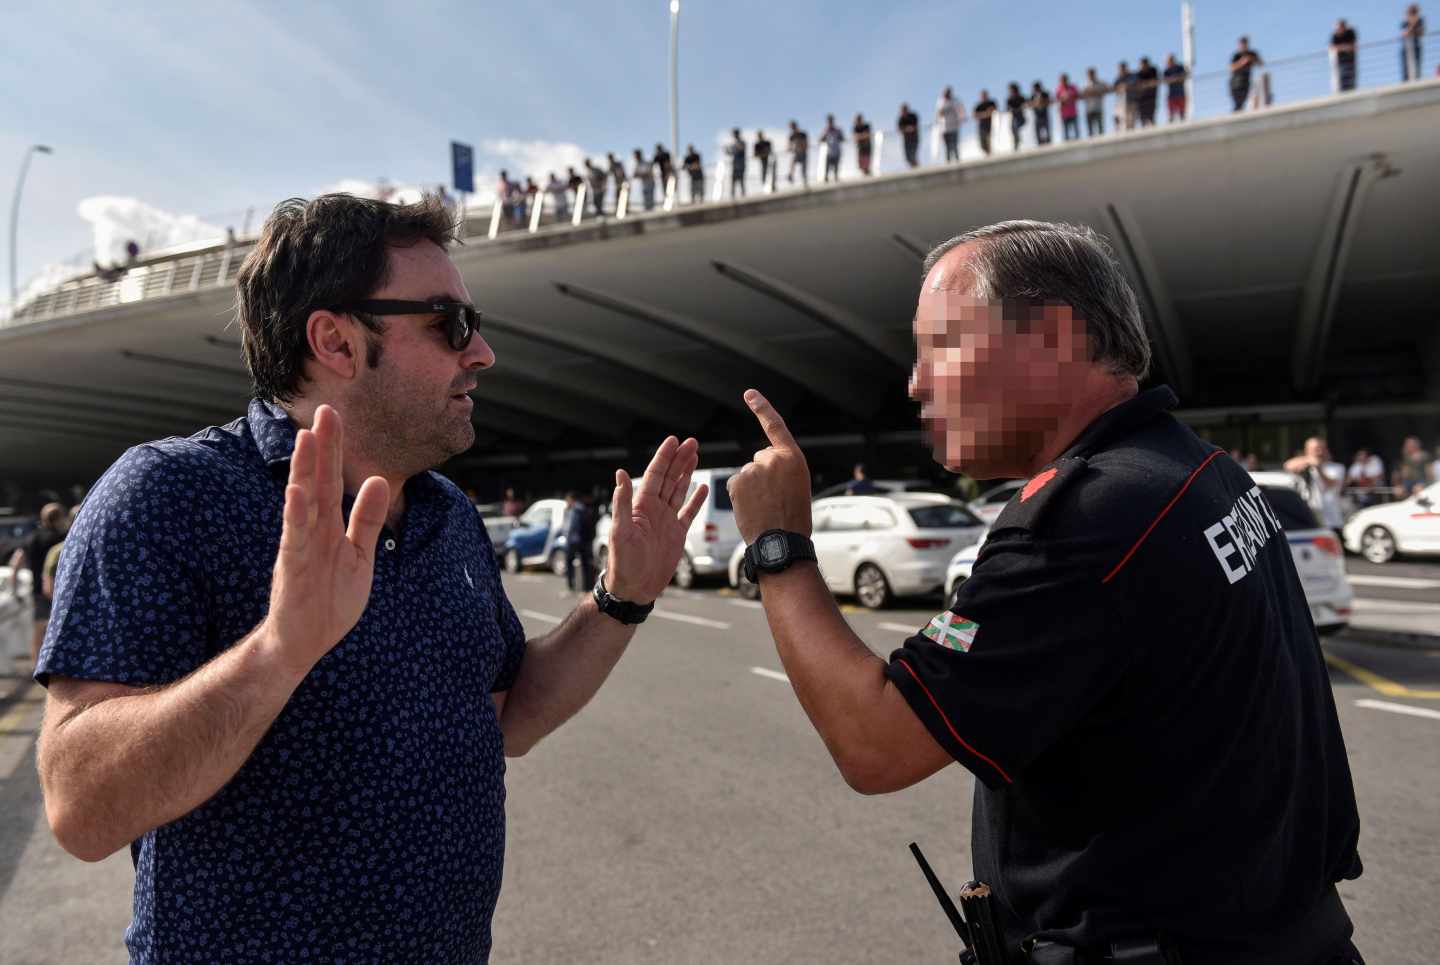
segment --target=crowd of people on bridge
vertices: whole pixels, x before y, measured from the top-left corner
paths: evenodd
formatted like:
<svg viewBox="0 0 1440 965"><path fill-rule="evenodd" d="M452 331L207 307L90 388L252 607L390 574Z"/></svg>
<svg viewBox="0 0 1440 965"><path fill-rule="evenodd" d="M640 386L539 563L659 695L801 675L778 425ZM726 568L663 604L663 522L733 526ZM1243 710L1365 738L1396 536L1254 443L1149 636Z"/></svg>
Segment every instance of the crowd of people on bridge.
<svg viewBox="0 0 1440 965"><path fill-rule="evenodd" d="M973 120L981 155L993 154L996 115L1006 116L1013 151L1025 148L1028 127L1036 149L1053 144L1052 116L1058 116L1062 139L1067 142L1103 136L1108 132L1122 133L1157 126L1163 93L1166 124L1181 123L1191 118L1190 71L1172 51L1160 64L1145 54L1134 63L1119 61L1112 79L1103 79L1097 67L1089 66L1080 82L1061 71L1052 89L1039 78L1028 86L1012 80L998 100L984 87L969 110L950 85L942 89L930 119L944 150L944 163L960 163L963 124ZM599 218L620 208L622 191L630 191L629 206L651 211L673 189L675 202L705 202L707 175L703 156L692 142L677 166L665 145L657 143L651 153L635 147L629 167L612 151L599 163L591 158L561 174L551 171L543 185L528 175L523 182L501 170L497 190L507 224L524 226L545 194L549 196L556 221L569 219L577 205ZM863 113L856 113L847 130L831 113L816 139L823 161L822 182L837 181L848 144L861 177L874 175L877 133ZM745 198L753 162L761 184L773 189L779 178L777 147L760 128L748 142L740 127L722 149L728 172L728 197ZM1267 82L1255 78L1265 61L1246 36L1240 36L1228 64L1228 91L1234 112L1270 103ZM1353 91L1358 77L1358 37L1353 25L1341 18L1329 40L1339 92ZM1418 4L1410 4L1400 25L1401 77L1408 82L1422 76L1425 24ZM792 118L783 145L789 156L785 182L809 188L811 135ZM908 102L900 104L895 129L901 139L905 162L911 169L920 166L921 118Z"/></svg>

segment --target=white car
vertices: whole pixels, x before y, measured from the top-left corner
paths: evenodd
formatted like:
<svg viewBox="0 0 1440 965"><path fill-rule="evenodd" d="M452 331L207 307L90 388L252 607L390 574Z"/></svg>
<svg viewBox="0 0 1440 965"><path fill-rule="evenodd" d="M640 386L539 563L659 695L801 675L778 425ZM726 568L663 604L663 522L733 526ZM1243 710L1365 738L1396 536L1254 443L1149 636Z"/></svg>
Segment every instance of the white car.
<svg viewBox="0 0 1440 965"><path fill-rule="evenodd" d="M971 511L987 525L992 524L1012 498L1025 484L1026 480L1020 479L1003 482L987 490L974 500L970 501L968 505Z"/></svg>
<svg viewBox="0 0 1440 965"><path fill-rule="evenodd" d="M484 527L497 555L501 556L509 534L518 524L518 518L512 515L505 515L501 510L501 503L476 505L476 509L482 520Z"/></svg>
<svg viewBox="0 0 1440 965"><path fill-rule="evenodd" d="M737 545L743 553L743 544L736 524L727 486L728 478L739 470L735 468L697 469L692 476L688 498L701 483L709 486L709 493L687 533L684 550L673 578L675 586L685 589L693 587L700 578L724 575ZM606 515L597 526L593 550L598 570L606 568L608 557L608 541L611 519Z"/></svg>
<svg viewBox="0 0 1440 965"><path fill-rule="evenodd" d="M813 539L820 571L833 593L854 595L861 604L874 610L886 606L896 597L931 593L942 588L946 564L957 548L974 543L984 531L984 525L960 502L940 494L898 493L881 496L832 497L813 503Z"/></svg>
<svg viewBox="0 0 1440 965"><path fill-rule="evenodd" d="M956 553L947 565L944 587L944 593L947 606L953 599L956 591L961 583L970 576L989 530L987 526L975 542Z"/></svg>
<svg viewBox="0 0 1440 965"><path fill-rule="evenodd" d="M1440 481L1409 498L1398 502L1369 507L1358 511L1344 524L1343 533L1345 547L1373 563L1389 563L1398 553L1415 554L1440 554Z"/></svg>

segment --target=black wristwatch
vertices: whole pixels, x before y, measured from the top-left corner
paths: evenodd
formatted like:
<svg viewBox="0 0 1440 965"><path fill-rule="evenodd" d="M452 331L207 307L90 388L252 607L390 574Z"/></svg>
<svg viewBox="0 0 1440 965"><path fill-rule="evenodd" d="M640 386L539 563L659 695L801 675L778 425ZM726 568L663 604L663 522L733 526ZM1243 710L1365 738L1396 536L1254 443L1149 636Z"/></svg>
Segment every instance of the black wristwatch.
<svg viewBox="0 0 1440 965"><path fill-rule="evenodd" d="M601 612L626 625L637 625L644 622L654 608L654 603L642 605L621 600L610 593L604 585L605 571L601 571L593 590L593 596Z"/></svg>
<svg viewBox="0 0 1440 965"><path fill-rule="evenodd" d="M817 561L813 543L809 538L800 534L778 529L771 529L761 533L751 545L747 547L743 556L743 571L747 580L753 583L758 582L758 572L775 573L783 571L793 563L800 560Z"/></svg>

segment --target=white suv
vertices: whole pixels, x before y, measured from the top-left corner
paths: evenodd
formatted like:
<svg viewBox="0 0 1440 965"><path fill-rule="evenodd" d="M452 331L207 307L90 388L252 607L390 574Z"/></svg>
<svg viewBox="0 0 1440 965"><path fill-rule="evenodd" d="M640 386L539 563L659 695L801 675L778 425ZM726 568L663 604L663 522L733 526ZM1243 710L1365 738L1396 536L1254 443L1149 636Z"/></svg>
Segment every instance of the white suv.
<svg viewBox="0 0 1440 965"><path fill-rule="evenodd" d="M693 587L698 579L725 574L730 559L737 546L743 546L735 519L727 487L728 478L739 470L735 468L698 469L693 473L689 493L701 484L709 485L710 492L687 533L684 550L673 579L674 584L681 588ZM611 517L605 516L597 525L593 556L599 569L606 568Z"/></svg>

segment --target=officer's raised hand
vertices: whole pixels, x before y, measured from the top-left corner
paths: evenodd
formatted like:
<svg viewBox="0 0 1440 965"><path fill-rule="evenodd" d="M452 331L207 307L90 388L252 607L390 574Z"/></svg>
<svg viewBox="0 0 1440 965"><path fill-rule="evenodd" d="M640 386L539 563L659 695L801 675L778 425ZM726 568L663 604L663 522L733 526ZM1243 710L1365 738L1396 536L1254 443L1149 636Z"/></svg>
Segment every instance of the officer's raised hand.
<svg viewBox="0 0 1440 965"><path fill-rule="evenodd" d="M686 503L685 499L698 459L698 442L692 437L681 443L671 435L659 446L637 487L624 470L617 470L612 505L612 525L608 539L608 571L605 578L607 591L621 600L646 606L658 597L674 574L683 550L686 534L708 494L708 486L701 484Z"/></svg>
<svg viewBox="0 0 1440 965"><path fill-rule="evenodd" d="M269 611L262 626L284 664L302 676L355 626L367 605L372 583L376 544L389 505L389 485L381 476L366 479L353 504L347 529L342 510L343 487L342 474L343 428L339 414L326 404L317 408L313 428L299 430L291 460L280 548L273 573Z"/></svg>
<svg viewBox="0 0 1440 965"><path fill-rule="evenodd" d="M728 479L728 487L738 528L745 543L752 543L764 530L779 529L810 536L812 530L811 507L811 479L806 460L781 416L759 391L750 389L743 395L747 404L755 414L770 443L769 447L755 453L752 461Z"/></svg>

